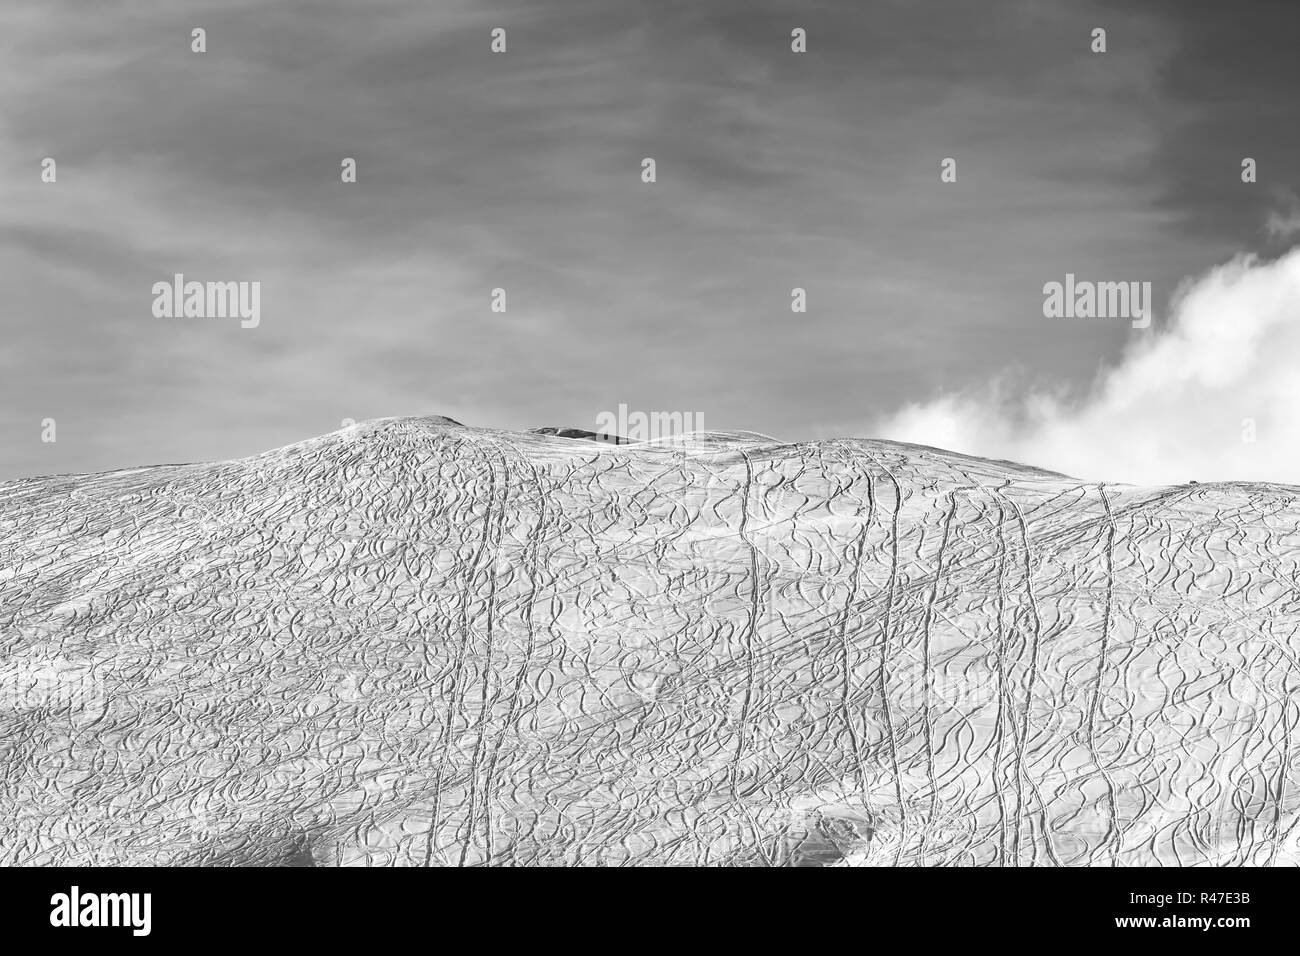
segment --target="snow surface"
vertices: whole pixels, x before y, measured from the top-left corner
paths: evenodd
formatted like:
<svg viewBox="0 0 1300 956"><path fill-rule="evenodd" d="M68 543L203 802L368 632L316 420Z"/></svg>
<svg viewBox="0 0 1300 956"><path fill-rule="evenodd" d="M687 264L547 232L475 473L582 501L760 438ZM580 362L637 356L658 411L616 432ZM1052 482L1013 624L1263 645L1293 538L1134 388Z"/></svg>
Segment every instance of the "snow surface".
<svg viewBox="0 0 1300 956"><path fill-rule="evenodd" d="M1035 469L885 441L845 440L784 444L753 433L707 433L633 446L472 428L438 417L375 420L244 460L23 480L0 485L0 862L8 864L281 864L1212 865L1297 863L1300 509L1296 487L1255 483L1146 487L1089 484Z"/></svg>

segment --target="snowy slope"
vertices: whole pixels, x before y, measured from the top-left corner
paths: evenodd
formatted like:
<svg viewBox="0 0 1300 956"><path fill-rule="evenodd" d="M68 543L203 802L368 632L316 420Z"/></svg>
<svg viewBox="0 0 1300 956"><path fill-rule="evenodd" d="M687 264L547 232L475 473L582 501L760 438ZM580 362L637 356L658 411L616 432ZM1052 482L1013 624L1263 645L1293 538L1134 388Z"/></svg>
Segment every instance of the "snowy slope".
<svg viewBox="0 0 1300 956"><path fill-rule="evenodd" d="M781 444L753 434L706 433L659 444L614 445L546 434L473 429L437 417L374 421L244 460L23 480L0 485L0 863L1003 865L1297 864L1299 793L1293 755L1300 741L1300 501L1297 487L1240 483L1150 488L1090 485L1032 468L874 440Z"/></svg>

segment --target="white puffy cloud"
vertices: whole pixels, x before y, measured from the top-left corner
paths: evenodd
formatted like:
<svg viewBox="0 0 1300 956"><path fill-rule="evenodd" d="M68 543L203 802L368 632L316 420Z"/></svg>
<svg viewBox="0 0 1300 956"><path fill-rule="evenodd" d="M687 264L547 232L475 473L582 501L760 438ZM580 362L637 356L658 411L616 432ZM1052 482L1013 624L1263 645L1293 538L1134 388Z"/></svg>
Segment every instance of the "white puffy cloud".
<svg viewBox="0 0 1300 956"><path fill-rule="evenodd" d="M872 433L880 437L941 447L987 457L1010 459L1087 479L1146 484L1180 483L1189 480L1260 480L1300 485L1300 246L1271 262L1246 254L1183 284L1173 303L1168 321L1134 333L1131 343L1115 366L1102 369L1085 396L1072 398L1043 389L1016 392L1004 383L906 406L878 423Z"/></svg>

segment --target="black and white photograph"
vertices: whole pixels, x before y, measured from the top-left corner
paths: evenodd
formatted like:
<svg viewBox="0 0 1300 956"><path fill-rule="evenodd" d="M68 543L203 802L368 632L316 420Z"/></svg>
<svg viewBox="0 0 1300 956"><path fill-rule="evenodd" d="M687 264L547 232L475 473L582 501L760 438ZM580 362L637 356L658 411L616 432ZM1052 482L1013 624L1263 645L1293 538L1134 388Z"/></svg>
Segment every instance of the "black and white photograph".
<svg viewBox="0 0 1300 956"><path fill-rule="evenodd" d="M1149 944L1202 936L1223 948L1283 923L1246 879L1300 862L1300 2L1131 0L5 0L0 16L0 873L34 901L0 903L5 919L80 942L221 939L164 894L311 893L323 908L374 893L432 894L449 869L871 869L836 888L921 921L948 895L1037 917L1052 892L1054 933ZM314 941L288 898L246 905ZM533 898L576 877L520 874L509 892ZM341 883L266 870L346 868ZM631 894L611 873L592 893Z"/></svg>

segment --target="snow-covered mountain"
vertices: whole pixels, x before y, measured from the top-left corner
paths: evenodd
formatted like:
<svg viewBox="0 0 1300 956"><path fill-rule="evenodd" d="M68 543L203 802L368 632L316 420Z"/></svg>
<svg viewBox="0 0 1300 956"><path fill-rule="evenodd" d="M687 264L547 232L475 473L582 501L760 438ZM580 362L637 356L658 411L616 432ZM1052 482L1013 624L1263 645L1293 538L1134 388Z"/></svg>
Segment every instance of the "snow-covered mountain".
<svg viewBox="0 0 1300 956"><path fill-rule="evenodd" d="M784 444L750 433L700 433L657 443L613 444L557 434L479 430L437 417L374 421L242 460L23 480L0 484L0 863L989 865L1300 863L1296 751L1300 744L1300 488L1248 483L1147 487L1088 484L1037 469L882 441L845 440Z"/></svg>

